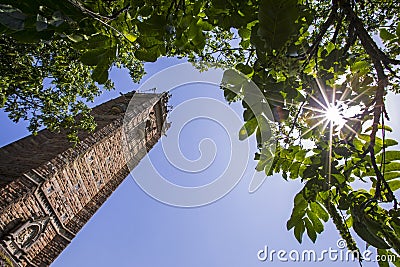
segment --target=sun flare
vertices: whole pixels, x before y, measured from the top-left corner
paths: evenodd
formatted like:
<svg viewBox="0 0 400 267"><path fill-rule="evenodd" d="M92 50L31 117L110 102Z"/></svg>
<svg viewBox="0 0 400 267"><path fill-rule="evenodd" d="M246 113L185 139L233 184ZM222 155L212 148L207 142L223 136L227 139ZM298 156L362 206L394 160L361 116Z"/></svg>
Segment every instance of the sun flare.
<svg viewBox="0 0 400 267"><path fill-rule="evenodd" d="M329 106L325 111L325 117L327 120L340 128L342 128L346 122L346 121L344 118L343 112L341 108L339 106L335 105L329 105Z"/></svg>

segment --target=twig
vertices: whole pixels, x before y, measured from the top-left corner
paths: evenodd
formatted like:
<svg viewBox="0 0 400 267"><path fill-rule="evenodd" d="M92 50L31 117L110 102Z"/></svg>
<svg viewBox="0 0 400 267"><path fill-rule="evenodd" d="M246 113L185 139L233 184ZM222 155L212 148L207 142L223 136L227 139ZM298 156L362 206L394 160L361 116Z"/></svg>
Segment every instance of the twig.
<svg viewBox="0 0 400 267"><path fill-rule="evenodd" d="M315 53L318 46L322 40L323 37L326 33L329 28L333 23L336 17L338 8L336 1L335 0L331 11L328 18L327 19L323 24L320 31L311 47L307 50L306 54L308 57L309 58L305 61L308 62L310 57L312 57L314 53Z"/></svg>
<svg viewBox="0 0 400 267"><path fill-rule="evenodd" d="M340 15L339 20L338 18L334 34L333 35L331 42L335 44L336 42L336 40L342 25L342 23L344 16L343 12L341 12Z"/></svg>
<svg viewBox="0 0 400 267"><path fill-rule="evenodd" d="M90 16L94 19L98 21L105 26L113 30L123 37L124 38L130 43L132 43L126 36L114 27L108 24L101 19L102 18L106 20L109 20L109 17L100 15L86 8L80 4L73 0L68 0L70 3L79 9L84 13L88 14Z"/></svg>
<svg viewBox="0 0 400 267"><path fill-rule="evenodd" d="M290 137L290 136L294 130L295 126L297 125L296 121L297 121L302 110L305 104L308 100L308 96L302 103L299 108L296 114L294 119L293 120L291 128L288 133L287 136Z"/></svg>
<svg viewBox="0 0 400 267"><path fill-rule="evenodd" d="M118 16L124 12L128 11L130 8L130 4L129 4L123 8L119 10L113 14L109 16L106 16L108 19L113 20L117 18Z"/></svg>
<svg viewBox="0 0 400 267"><path fill-rule="evenodd" d="M215 47L209 46L213 49L215 49L217 50L214 50L210 52L205 53L204 56L207 55L211 55L219 52L232 51L245 51L252 52L256 50L252 48L247 49L239 48L241 47L235 48L225 48L217 49Z"/></svg>

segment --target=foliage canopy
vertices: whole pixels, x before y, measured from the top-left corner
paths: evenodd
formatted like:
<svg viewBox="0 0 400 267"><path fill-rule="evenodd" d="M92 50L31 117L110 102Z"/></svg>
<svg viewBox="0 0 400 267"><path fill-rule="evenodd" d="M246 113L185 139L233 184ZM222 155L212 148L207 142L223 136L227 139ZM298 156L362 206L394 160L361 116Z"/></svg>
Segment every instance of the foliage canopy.
<svg viewBox="0 0 400 267"><path fill-rule="evenodd" d="M400 5L396 0L372 1L340 0L324 1L290 0L203 1L183 0L54 1L50 0L13 2L0 0L1 64L0 105L8 112L13 120L30 119L32 131L36 131L41 124L54 130L69 128L72 138L78 129L92 129L93 125L87 107L81 100L90 100L102 91L97 84L112 88L107 74L111 66L126 66L135 80L141 79L142 62L156 61L161 56L184 56L201 68L218 65L232 65L255 83L266 97L273 112L277 130L277 151L272 156L259 139L258 165L256 169L267 174L280 173L286 179L301 179L305 186L295 197L292 215L287 224L300 243L305 232L313 242L324 229L324 224L330 217L350 250L358 250L349 228L376 249L380 255L400 254L400 222L396 190L400 188L400 152L390 148L398 144L395 140L386 138L389 116L385 108L385 98L389 91L400 92L399 81ZM249 133L258 135L260 128L250 108L244 104L244 129ZM234 93L226 89L224 93L228 102L238 101L246 97L246 89ZM81 112L86 119L76 122L74 117ZM365 182L363 189L358 189L360 181ZM43 87L48 77L49 88ZM272 169L265 167L272 161ZM330 117L332 110L337 115Z"/></svg>

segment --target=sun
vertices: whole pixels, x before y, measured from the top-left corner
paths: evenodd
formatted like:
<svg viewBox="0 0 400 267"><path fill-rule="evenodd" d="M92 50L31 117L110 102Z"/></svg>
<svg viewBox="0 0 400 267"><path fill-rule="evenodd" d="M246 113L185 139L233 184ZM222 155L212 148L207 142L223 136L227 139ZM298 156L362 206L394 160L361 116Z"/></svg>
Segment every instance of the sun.
<svg viewBox="0 0 400 267"><path fill-rule="evenodd" d="M336 91L336 86L330 87L327 88L322 80L316 78L315 80L317 87L315 91L309 92L305 90L302 92L308 97L308 105L301 105L300 108L306 110L305 115L306 122L309 127L306 127L304 132L302 132L299 138L305 137L307 139L311 137L307 137L310 132L317 128L324 139L326 138L325 132L329 137L328 143L329 151L328 149L327 170L328 168L327 176L328 184L331 184L333 155L333 148L335 140L341 139L345 139L347 133L357 134L357 130L353 126L361 123L359 116L362 112L365 105L361 103L357 103L359 98L367 91L351 98L352 94L352 87L347 86L343 91Z"/></svg>
<svg viewBox="0 0 400 267"><path fill-rule="evenodd" d="M343 108L339 105L332 105L330 104L324 111L324 115L326 120L330 122L339 128L341 128L345 125L346 121L343 112Z"/></svg>

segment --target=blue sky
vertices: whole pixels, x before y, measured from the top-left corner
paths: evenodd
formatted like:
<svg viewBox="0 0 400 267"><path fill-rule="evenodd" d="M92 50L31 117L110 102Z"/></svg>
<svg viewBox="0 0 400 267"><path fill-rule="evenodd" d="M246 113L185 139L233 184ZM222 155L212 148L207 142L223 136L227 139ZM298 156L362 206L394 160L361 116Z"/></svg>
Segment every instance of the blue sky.
<svg viewBox="0 0 400 267"><path fill-rule="evenodd" d="M190 267L205 266L299 266L354 266L358 263L333 262L328 259L322 262L280 262L276 259L272 262L268 261L262 262L257 259L257 252L267 246L271 250L296 250L315 249L318 255L322 250L337 249L336 242L340 237L330 221L324 225L326 229L314 245L305 235L303 244L298 244L292 232L286 231L286 222L290 215L294 196L301 189L301 184L296 181L287 182L277 175L268 178L259 190L252 194L248 194L248 187L251 180L251 175L256 163L250 159L247 171L236 187L224 197L215 202L205 206L194 208L182 208L166 205L154 199L141 190L132 177L128 176L122 184L84 227L73 241L51 266L54 267L79 266L99 267L112 266L142 266ZM203 119L195 119L182 128L179 142L183 155L192 161L200 157L199 142L205 138L209 138L214 141L217 152L213 164L203 172L197 173L182 172L170 165L163 154L161 143L157 144L150 153L150 157L160 173L170 181L183 186L197 186L207 184L222 171L229 160L229 137L223 127L214 121ZM201 84L178 87L172 91L171 105L176 106L193 98L208 97L223 101L223 93L216 86ZM1 111L0 116L3 129L0 134L0 145L3 146L28 134L24 123L15 125ZM115 82L117 90L106 93L97 99L95 103L101 103L119 95L119 92L126 92L139 87L131 82L127 72L123 70L113 70L111 76ZM175 59L160 59L156 63L146 64L146 79L169 66L181 62ZM389 102L389 112L392 118L392 127L400 129L399 122L395 120L399 110L395 108L398 98L390 97ZM232 104L232 110L241 115L241 104ZM251 145L250 158L254 153L255 145ZM377 263L364 263L364 266L377 266ZM360 243L362 250L364 245Z"/></svg>

